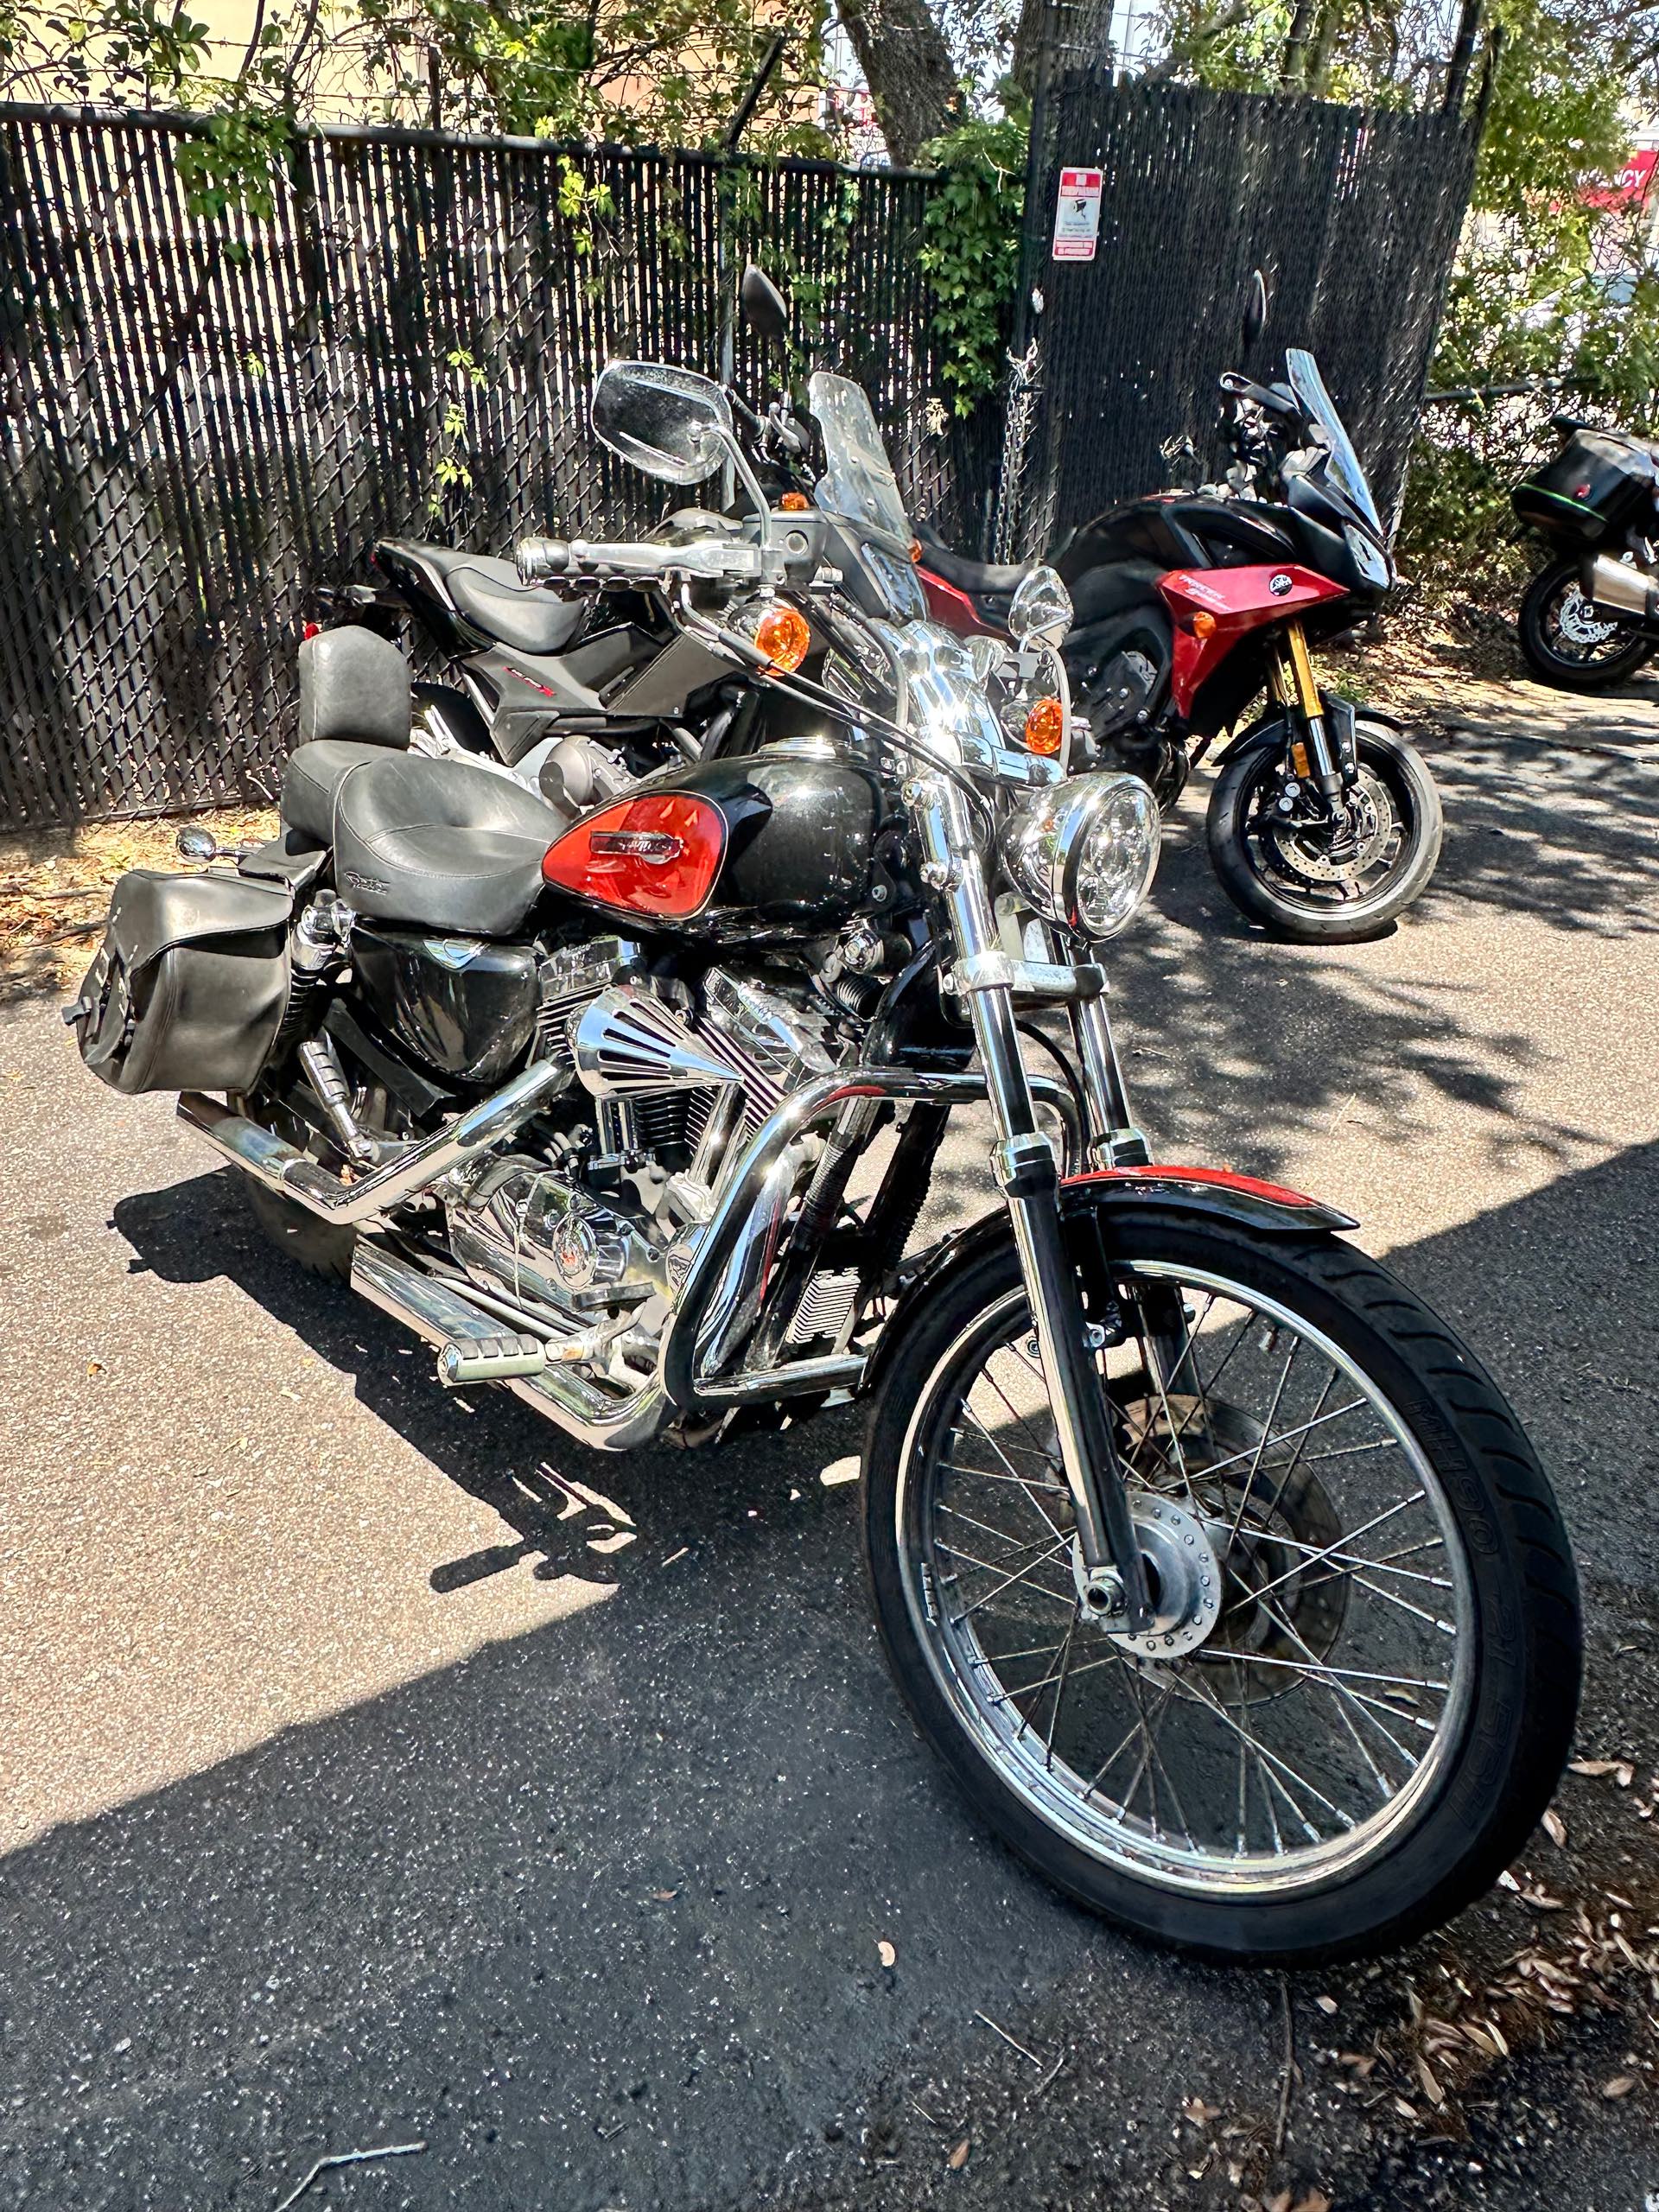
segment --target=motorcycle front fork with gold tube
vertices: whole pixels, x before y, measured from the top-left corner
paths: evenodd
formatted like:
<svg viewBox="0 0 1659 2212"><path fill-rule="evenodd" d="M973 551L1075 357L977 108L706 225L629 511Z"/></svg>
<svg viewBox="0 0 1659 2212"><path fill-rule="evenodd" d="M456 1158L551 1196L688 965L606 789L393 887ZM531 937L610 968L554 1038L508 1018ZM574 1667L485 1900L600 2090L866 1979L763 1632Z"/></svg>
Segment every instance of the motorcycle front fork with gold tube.
<svg viewBox="0 0 1659 2212"><path fill-rule="evenodd" d="M1330 710L1319 690L1305 632L1300 621L1290 621L1270 645L1267 677L1271 697L1285 714L1291 734L1287 766L1298 784L1316 798L1322 810L1340 818L1344 791L1355 779L1351 709Z"/></svg>
<svg viewBox="0 0 1659 2212"><path fill-rule="evenodd" d="M924 850L923 876L947 911L955 958L950 975L969 1014L997 1136L991 1163L1010 1217L1065 1482L1076 1517L1080 1607L1099 1623L1140 1632L1153 1620L1147 1579L1110 1422L1099 1356L1107 1340L1103 1326L1089 1319L1062 1217L1059 1162L1038 1120L1014 1017L1014 994L1081 1007L1080 989L1088 988L1098 1018L1074 1025L1090 1123L1106 1139L1139 1140L1128 1125L1127 1100L1097 986L1089 971L1064 963L1014 963L1001 949L982 856L963 791L941 778L929 777L906 785Z"/></svg>

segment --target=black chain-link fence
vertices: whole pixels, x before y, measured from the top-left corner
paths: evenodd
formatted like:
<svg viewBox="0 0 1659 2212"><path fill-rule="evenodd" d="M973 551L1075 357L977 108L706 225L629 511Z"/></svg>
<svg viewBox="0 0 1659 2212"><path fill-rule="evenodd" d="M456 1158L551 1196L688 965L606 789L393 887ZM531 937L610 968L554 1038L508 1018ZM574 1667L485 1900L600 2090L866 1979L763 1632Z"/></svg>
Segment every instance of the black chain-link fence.
<svg viewBox="0 0 1659 2212"><path fill-rule="evenodd" d="M918 174L346 128L300 139L269 221L224 227L188 217L174 156L182 120L0 107L0 822L24 827L269 794L295 732L294 645L315 589L361 576L372 538L400 532L501 553L528 531L607 535L645 523L664 493L594 448L586 428L587 392L604 359L628 353L734 372L752 398L817 362L841 368L870 390L915 517L965 550L988 542L1006 409L993 402L964 423L946 415L919 251L932 179ZM1463 122L1113 80L1100 43L1105 10L1071 12L1052 51L1033 145L1026 281L1042 289L1038 372L998 545L1038 552L1056 529L1164 481L1163 442L1187 429L1211 461L1216 374L1235 364L1248 271L1266 268L1274 306L1259 372L1290 342L1313 345L1388 503L1400 485L1473 161L1474 131ZM765 359L729 314L737 270L752 253L793 294L791 359ZM1056 265L1048 252L1058 168L1084 163L1103 172L1099 246L1093 262Z"/></svg>
<svg viewBox="0 0 1659 2212"><path fill-rule="evenodd" d="M587 398L596 368L613 354L672 359L717 374L729 344L739 387L757 399L810 364L838 366L870 390L915 512L960 543L982 531L996 472L996 410L962 425L945 421L919 251L930 178L809 163L463 139L404 130L336 130L299 141L270 220L224 229L188 217L175 162L178 118L0 110L0 821L22 827L268 794L295 733L294 651L315 588L362 577L372 538L398 532L504 554L527 531L612 535L660 512L664 491L601 452L587 431ZM764 359L728 311L743 258L753 252L794 294L793 359Z"/></svg>
<svg viewBox="0 0 1659 2212"><path fill-rule="evenodd" d="M1441 307L1472 178L1478 126L1459 117L1357 111L1307 99L1217 92L1166 82L1118 80L1074 24L1057 46L1038 107L1027 205L1025 285L1043 298L1021 332L1038 340L1039 390L1017 508L1001 516L998 546L1011 557L1040 552L1059 530L1168 482L1164 442L1190 434L1207 469L1218 466L1217 378L1242 365L1262 381L1280 373L1286 345L1312 347L1369 470L1385 517L1394 512L1403 483ZM1055 262L1051 249L1061 169L1101 171L1100 231L1092 260ZM1262 267L1273 301L1266 338L1245 363L1241 326L1250 271Z"/></svg>

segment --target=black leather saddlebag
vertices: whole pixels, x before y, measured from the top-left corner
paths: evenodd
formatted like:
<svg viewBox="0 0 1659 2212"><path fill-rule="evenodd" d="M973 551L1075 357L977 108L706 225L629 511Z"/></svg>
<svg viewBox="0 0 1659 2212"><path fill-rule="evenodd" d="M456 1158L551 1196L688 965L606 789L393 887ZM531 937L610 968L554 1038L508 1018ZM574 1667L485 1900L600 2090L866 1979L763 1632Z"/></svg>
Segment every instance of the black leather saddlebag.
<svg viewBox="0 0 1659 2212"><path fill-rule="evenodd" d="M118 1091L246 1090L256 1082L281 1024L289 991L288 929L293 894L287 887L218 872L188 874L134 869L121 877L114 887L105 938L73 1007L66 1009L86 1067Z"/></svg>

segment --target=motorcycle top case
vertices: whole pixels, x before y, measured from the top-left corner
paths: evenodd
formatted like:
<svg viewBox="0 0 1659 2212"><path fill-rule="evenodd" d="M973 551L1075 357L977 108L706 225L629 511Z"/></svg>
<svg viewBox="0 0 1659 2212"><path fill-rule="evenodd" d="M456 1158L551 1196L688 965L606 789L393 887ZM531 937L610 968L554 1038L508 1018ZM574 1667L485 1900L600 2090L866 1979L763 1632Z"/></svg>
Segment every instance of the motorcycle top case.
<svg viewBox="0 0 1659 2212"><path fill-rule="evenodd" d="M118 1091L246 1090L256 1083L281 1025L289 992L288 930L293 893L285 887L223 873L178 874L135 868L115 884L105 939L73 1007L67 1010L86 1066Z"/></svg>
<svg viewBox="0 0 1659 2212"><path fill-rule="evenodd" d="M1575 432L1559 454L1517 484L1512 496L1517 516L1554 535L1592 545L1651 507L1656 488L1655 450L1643 442L1593 431Z"/></svg>

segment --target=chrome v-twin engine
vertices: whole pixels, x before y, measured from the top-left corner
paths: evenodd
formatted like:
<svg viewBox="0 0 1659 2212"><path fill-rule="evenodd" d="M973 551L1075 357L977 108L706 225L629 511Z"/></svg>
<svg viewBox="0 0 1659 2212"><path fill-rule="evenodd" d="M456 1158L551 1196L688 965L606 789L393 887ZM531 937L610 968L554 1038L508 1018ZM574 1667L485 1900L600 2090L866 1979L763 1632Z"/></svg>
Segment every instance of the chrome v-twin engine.
<svg viewBox="0 0 1659 2212"><path fill-rule="evenodd" d="M583 1177L522 1154L486 1163L447 1208L451 1252L474 1283L532 1312L538 1309L589 1324L608 1313L616 1324L608 1361L615 1378L618 1358L645 1358L671 1305L724 1181L762 1121L806 1078L832 1070L836 1059L798 1010L783 998L720 969L705 976L698 1013L684 1012L642 982L613 984L570 1011L559 1041L572 1060L575 1077L597 1103L601 1153ZM690 1154L677 1169L663 1165L652 1147L665 1132Z"/></svg>

